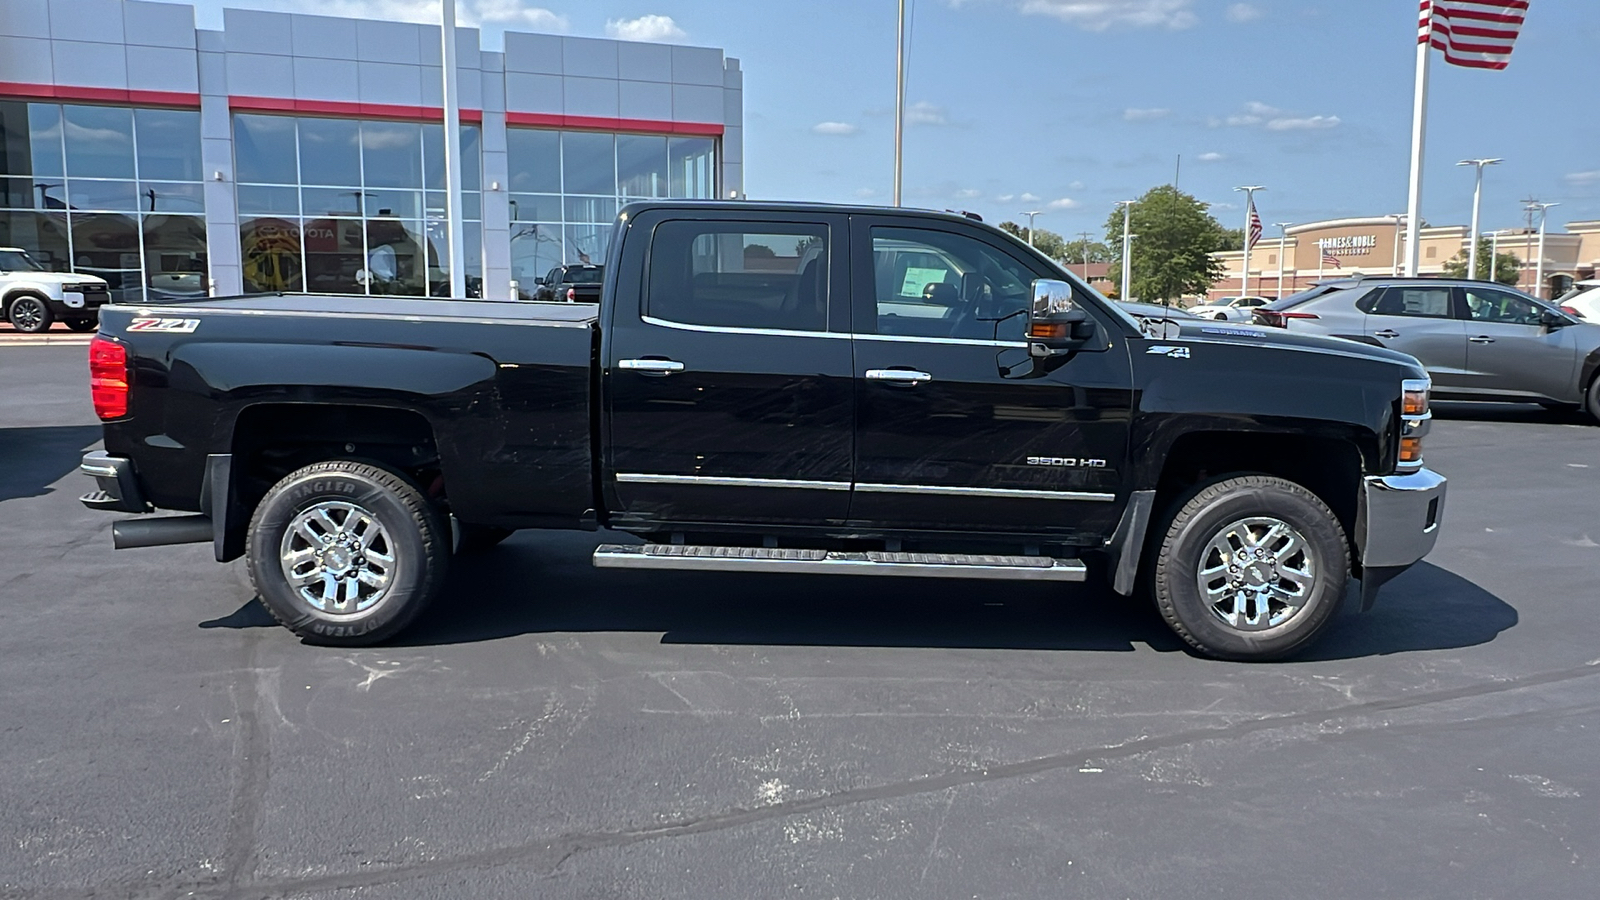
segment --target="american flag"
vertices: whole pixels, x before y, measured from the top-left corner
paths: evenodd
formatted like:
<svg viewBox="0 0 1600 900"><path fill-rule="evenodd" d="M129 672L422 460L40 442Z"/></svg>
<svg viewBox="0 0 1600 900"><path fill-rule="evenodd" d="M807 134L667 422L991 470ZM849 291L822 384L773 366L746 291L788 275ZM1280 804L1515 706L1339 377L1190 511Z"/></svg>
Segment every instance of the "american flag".
<svg viewBox="0 0 1600 900"><path fill-rule="evenodd" d="M1442 51L1447 62L1459 66L1500 70L1506 68L1529 6L1529 0L1420 0L1419 41Z"/></svg>
<svg viewBox="0 0 1600 900"><path fill-rule="evenodd" d="M1321 260L1323 265L1330 266L1338 268L1343 266L1339 258L1335 256L1327 249L1323 249Z"/></svg>
<svg viewBox="0 0 1600 900"><path fill-rule="evenodd" d="M1247 250L1253 248L1262 236L1263 232L1263 226L1252 199L1249 203L1249 223L1246 244Z"/></svg>

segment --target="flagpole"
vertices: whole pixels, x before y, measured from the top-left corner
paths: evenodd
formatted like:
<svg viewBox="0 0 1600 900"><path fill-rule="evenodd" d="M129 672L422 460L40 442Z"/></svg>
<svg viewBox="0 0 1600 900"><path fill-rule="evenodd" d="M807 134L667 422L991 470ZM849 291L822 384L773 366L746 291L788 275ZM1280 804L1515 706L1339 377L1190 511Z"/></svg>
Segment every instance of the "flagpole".
<svg viewBox="0 0 1600 900"><path fill-rule="evenodd" d="M1417 49L1408 201L1407 210L1405 264L1404 275L1415 278L1418 271L1420 246L1419 235L1421 217L1420 213L1426 122L1426 114L1433 17L1433 10L1429 4L1427 29L1419 38Z"/></svg>
<svg viewBox="0 0 1600 900"><path fill-rule="evenodd" d="M1253 193L1265 187L1257 185L1235 187L1234 191L1242 191L1246 193L1247 201L1245 207L1245 219L1243 241L1243 263L1241 296L1249 296L1248 282L1251 254L1253 243L1251 239L1251 224L1254 211L1253 202Z"/></svg>
<svg viewBox="0 0 1600 900"><path fill-rule="evenodd" d="M901 207L902 191L902 164L904 120L905 72L905 0L899 0L897 26L897 59L894 144L893 189L893 206Z"/></svg>
<svg viewBox="0 0 1600 900"><path fill-rule="evenodd" d="M444 119L443 127L446 198L446 244L450 298L460 299L466 297L465 248L462 184L462 153L460 141L460 118L456 48L456 19L455 0L442 0L442 64Z"/></svg>

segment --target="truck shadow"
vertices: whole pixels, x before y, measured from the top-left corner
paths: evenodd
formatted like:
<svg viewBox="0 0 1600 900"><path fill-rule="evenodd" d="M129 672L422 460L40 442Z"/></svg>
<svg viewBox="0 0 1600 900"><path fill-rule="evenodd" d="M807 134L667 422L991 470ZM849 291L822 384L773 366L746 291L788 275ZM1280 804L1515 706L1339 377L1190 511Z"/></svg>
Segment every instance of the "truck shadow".
<svg viewBox="0 0 1600 900"><path fill-rule="evenodd" d="M1189 652L1148 604L1118 597L1095 579L1076 587L979 581L822 576L776 576L594 570L588 562L593 536L520 536L494 551L459 560L442 600L394 643L422 647L554 632L660 631L664 644L923 647L1131 652L1139 644L1164 652ZM1465 647L1486 643L1518 623L1517 611L1497 596L1448 571L1423 562L1385 587L1372 613L1356 615L1352 598L1322 639L1292 660L1321 661Z"/></svg>
<svg viewBox="0 0 1600 900"><path fill-rule="evenodd" d="M83 451L101 440L102 430L99 425L73 426L0 427L0 502L49 493L51 485L78 467ZM87 477L83 482L84 491L93 486Z"/></svg>
<svg viewBox="0 0 1600 900"><path fill-rule="evenodd" d="M1461 401L1436 401L1430 406L1435 418L1441 420L1562 425L1594 425L1593 421L1580 409L1548 409L1532 403L1485 403Z"/></svg>

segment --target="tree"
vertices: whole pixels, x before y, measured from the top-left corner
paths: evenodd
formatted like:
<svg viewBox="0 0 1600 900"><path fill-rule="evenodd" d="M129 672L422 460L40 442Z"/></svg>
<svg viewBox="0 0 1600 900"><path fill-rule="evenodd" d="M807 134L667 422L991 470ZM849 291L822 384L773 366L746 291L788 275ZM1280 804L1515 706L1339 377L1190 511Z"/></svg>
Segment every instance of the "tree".
<svg viewBox="0 0 1600 900"><path fill-rule="evenodd" d="M1119 294L1147 301L1169 302L1185 295L1205 293L1223 274L1224 266L1211 255L1228 236L1227 232L1209 212L1209 205L1170 185L1162 185L1149 190L1133 204L1131 212L1132 241L1131 262L1132 285L1130 290L1121 284L1120 265L1113 265L1110 274ZM1116 262L1120 263L1123 231L1123 211L1119 208L1113 210L1106 223L1106 241Z"/></svg>
<svg viewBox="0 0 1600 900"><path fill-rule="evenodd" d="M1031 244L1038 250L1053 259L1060 260L1066 251L1066 243L1061 235L1046 229L1034 227ZM998 227L1025 242L1028 241L1027 227L1008 221L1000 223Z"/></svg>
<svg viewBox="0 0 1600 900"><path fill-rule="evenodd" d="M1110 262L1113 257L1110 248L1104 243L1080 239L1066 243L1063 255L1062 262L1069 266L1082 264L1085 260L1086 252L1088 261L1092 263L1103 263Z"/></svg>
<svg viewBox="0 0 1600 900"><path fill-rule="evenodd" d="M1477 270L1471 277L1478 280L1494 281L1504 285L1514 286L1518 283L1521 272L1521 261L1512 253L1500 253L1495 257L1494 270L1492 278L1489 271L1489 259L1493 250L1491 240L1480 238L1478 242ZM1464 250L1444 263L1444 275L1453 278L1468 278L1466 273L1469 259L1468 252Z"/></svg>

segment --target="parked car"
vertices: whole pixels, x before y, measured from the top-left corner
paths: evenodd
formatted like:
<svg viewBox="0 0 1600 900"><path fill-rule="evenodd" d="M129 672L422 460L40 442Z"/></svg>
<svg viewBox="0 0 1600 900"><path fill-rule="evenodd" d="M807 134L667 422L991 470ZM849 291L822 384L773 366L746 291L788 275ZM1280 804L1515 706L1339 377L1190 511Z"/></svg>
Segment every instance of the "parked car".
<svg viewBox="0 0 1600 900"><path fill-rule="evenodd" d="M1329 335L1401 351L1417 358L1428 369L1436 398L1537 403L1552 408L1586 408L1590 416L1600 421L1600 325L1587 324L1546 302L1510 288L1489 282L1436 278L1377 278L1333 280L1255 310L1256 322L1298 333Z"/></svg>
<svg viewBox="0 0 1600 900"><path fill-rule="evenodd" d="M601 265L577 264L555 267L543 277L536 280L534 300L598 303L603 282L604 269Z"/></svg>
<svg viewBox="0 0 1600 900"><path fill-rule="evenodd" d="M1221 299L1215 303L1192 306L1187 309L1192 314L1200 317L1226 321L1247 322L1251 321L1251 314L1254 309L1271 302L1268 298L1256 296L1241 296Z"/></svg>
<svg viewBox="0 0 1600 900"><path fill-rule="evenodd" d="M89 274L49 272L22 248L0 247L0 311L15 330L26 333L39 333L48 330L53 321L60 319L73 331L93 331L98 325L98 310L111 299L106 280Z"/></svg>
<svg viewBox="0 0 1600 900"><path fill-rule="evenodd" d="M1600 280L1577 281L1570 290L1554 302L1564 311L1591 323L1600 323Z"/></svg>
<svg viewBox="0 0 1600 900"><path fill-rule="evenodd" d="M1006 233L956 214L824 205L657 201L629 204L618 219L599 306L304 295L260 296L108 309L89 353L92 397L105 439L81 464L99 488L82 499L89 508L137 513L173 509L190 515L126 518L111 527L116 547L209 541L219 562L241 557L265 608L308 642L364 646L398 633L442 590L454 535L484 545L522 528L620 531L643 540L598 546L596 567L760 573L885 575L1063 583L1087 580L1092 561L1117 595L1146 591L1174 631L1202 653L1234 659L1274 658L1307 644L1330 622L1354 574L1366 609L1383 583L1427 554L1438 534L1446 480L1422 466L1429 391L1423 368L1407 355L1325 338L1202 322L1158 338L1049 259Z"/></svg>

